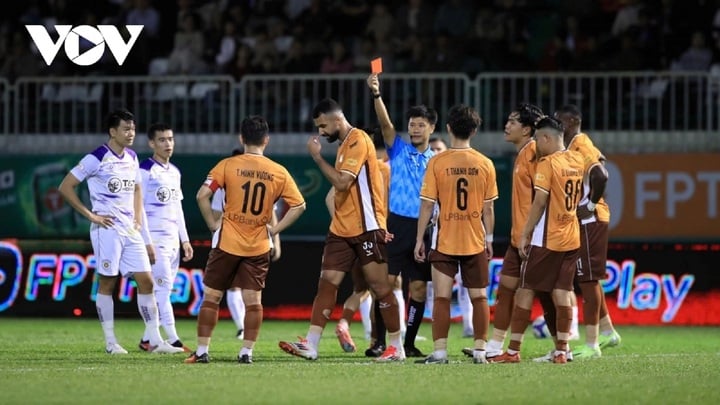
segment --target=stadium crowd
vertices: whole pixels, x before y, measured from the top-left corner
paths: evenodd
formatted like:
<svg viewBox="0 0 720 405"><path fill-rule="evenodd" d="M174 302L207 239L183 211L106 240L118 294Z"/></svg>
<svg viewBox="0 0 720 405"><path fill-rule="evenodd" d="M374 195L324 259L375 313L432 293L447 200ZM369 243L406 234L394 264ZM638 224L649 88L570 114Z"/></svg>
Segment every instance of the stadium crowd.
<svg viewBox="0 0 720 405"><path fill-rule="evenodd" d="M341 73L364 72L371 57L382 56L387 70L398 72L464 72L471 75L489 71L550 71L661 70L708 71L713 63L720 62L720 2L713 0L682 2L674 0L454 0L437 1L419 0L364 1L358 0L72 0L31 0L6 3L0 19L0 76L12 81L22 75L138 75L154 73L171 74L229 74L238 79L247 74L278 73ZM59 58L49 67L45 66L24 27L28 24L42 24L52 33L55 25L145 25L126 65L118 67L107 51L104 62L91 67L76 66L65 58ZM94 44L81 40L81 49L89 49Z"/></svg>

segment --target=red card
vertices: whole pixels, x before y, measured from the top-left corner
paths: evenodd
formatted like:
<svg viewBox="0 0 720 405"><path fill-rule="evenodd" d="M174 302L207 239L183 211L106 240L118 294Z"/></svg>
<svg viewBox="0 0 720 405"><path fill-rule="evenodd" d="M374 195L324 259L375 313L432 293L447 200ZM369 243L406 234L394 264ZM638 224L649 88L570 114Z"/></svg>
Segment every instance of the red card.
<svg viewBox="0 0 720 405"><path fill-rule="evenodd" d="M383 70L382 65L382 58L376 58L371 61L371 73L376 74L382 73Z"/></svg>

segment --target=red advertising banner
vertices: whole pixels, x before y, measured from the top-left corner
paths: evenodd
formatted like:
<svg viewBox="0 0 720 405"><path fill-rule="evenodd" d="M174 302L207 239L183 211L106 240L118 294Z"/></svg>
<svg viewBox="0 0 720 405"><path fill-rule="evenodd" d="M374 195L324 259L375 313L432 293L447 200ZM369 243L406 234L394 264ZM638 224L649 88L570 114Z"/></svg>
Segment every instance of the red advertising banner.
<svg viewBox="0 0 720 405"><path fill-rule="evenodd" d="M606 166L609 173L609 180L606 198L611 210L610 236L612 240L691 240L720 241L720 209L718 195L720 191L720 154L702 153L693 154L671 154L611 155Z"/></svg>

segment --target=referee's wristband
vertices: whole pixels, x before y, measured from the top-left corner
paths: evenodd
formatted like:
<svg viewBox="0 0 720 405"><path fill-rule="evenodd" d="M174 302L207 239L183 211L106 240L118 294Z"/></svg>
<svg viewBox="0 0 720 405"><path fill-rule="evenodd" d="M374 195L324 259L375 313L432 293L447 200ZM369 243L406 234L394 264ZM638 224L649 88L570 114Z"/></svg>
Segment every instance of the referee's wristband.
<svg viewBox="0 0 720 405"><path fill-rule="evenodd" d="M486 240L486 242L491 243L494 241L494 235L492 234L487 234L485 238Z"/></svg>
<svg viewBox="0 0 720 405"><path fill-rule="evenodd" d="M589 201L587 205L587 209L590 211L594 211L596 207L596 204L591 201Z"/></svg>
<svg viewBox="0 0 720 405"><path fill-rule="evenodd" d="M378 94L373 94L373 98L376 99L377 99L381 97L381 93L376 93Z"/></svg>

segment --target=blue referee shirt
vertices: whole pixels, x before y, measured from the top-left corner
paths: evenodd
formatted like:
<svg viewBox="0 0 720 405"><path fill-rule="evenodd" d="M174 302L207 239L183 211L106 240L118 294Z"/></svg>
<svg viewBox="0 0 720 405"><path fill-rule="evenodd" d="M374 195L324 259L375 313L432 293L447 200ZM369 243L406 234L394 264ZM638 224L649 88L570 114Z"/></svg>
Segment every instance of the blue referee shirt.
<svg viewBox="0 0 720 405"><path fill-rule="evenodd" d="M429 159L435 154L429 147L421 153L411 144L403 139L400 135L396 135L393 145L387 145L387 150L391 171L389 193L389 210L392 214L418 219L420 211L420 191Z"/></svg>

